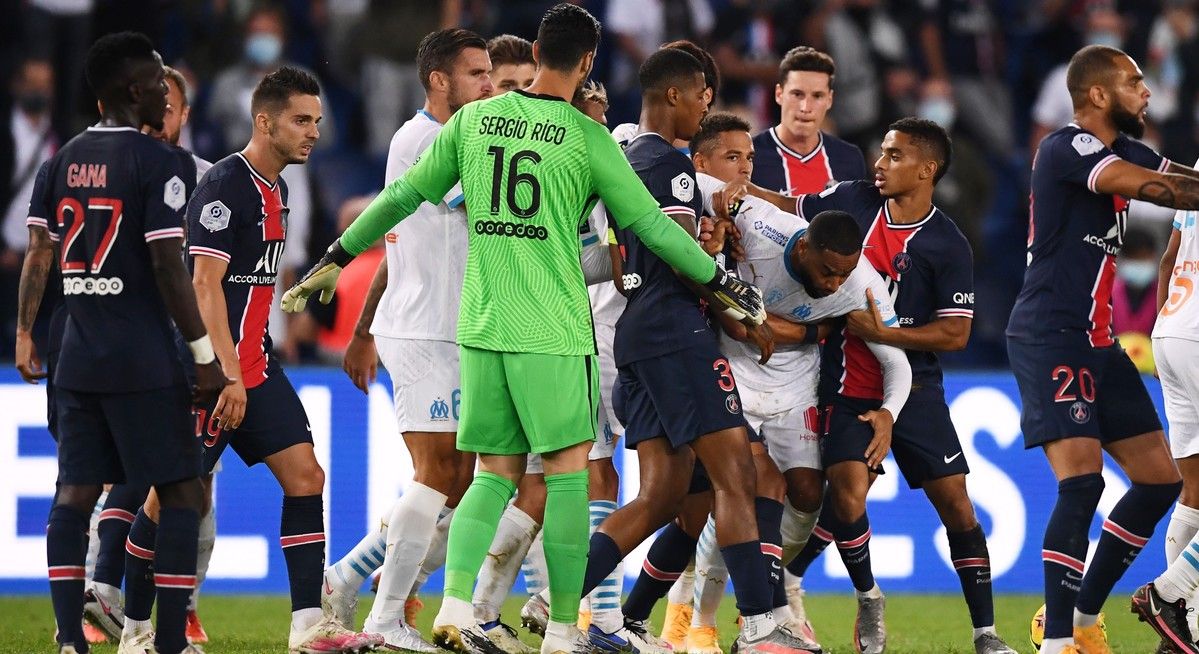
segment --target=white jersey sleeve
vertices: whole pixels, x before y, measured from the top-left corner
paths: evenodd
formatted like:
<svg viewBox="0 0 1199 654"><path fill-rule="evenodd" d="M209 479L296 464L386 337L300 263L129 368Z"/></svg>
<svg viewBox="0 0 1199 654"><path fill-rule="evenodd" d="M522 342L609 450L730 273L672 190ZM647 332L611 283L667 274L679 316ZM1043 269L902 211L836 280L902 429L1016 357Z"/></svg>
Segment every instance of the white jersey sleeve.
<svg viewBox="0 0 1199 654"><path fill-rule="evenodd" d="M461 188L456 184L438 204L422 203L410 218L399 223L385 235L387 270L387 285L371 325L371 334L395 338L454 342L467 249L467 226ZM411 167L423 151L432 143L443 125L422 110L402 126L392 138L386 168L386 183L396 179Z"/></svg>

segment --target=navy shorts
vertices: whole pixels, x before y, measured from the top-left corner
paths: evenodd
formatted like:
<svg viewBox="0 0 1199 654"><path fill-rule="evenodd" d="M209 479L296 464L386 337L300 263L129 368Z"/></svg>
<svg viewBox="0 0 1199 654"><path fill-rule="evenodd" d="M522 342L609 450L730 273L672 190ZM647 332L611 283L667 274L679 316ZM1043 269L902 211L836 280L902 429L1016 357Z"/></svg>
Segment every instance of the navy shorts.
<svg viewBox="0 0 1199 654"><path fill-rule="evenodd" d="M63 484L90 485L109 483L125 483L139 485L159 485L198 477L201 472L200 446L194 437L189 418L190 399L187 387L180 385L130 393L98 393L74 391L56 387L55 394L58 440L59 482Z"/></svg>
<svg viewBox="0 0 1199 654"><path fill-rule="evenodd" d="M703 435L727 429L746 426L731 366L714 341L710 344L690 347L663 355L630 363L618 369L617 393L622 416L618 415L625 427L625 447L633 450L639 442L665 436L675 448L687 445Z"/></svg>
<svg viewBox="0 0 1199 654"><path fill-rule="evenodd" d="M1163 429L1155 408L1136 367L1119 344L1095 349L1080 338L1060 338L1034 342L1008 338L1009 359L1018 384L1022 402L1021 423L1026 449L1066 438L1077 437L1097 438L1104 444Z"/></svg>
<svg viewBox="0 0 1199 654"><path fill-rule="evenodd" d="M262 384L247 390L246 412L241 425L235 430L221 429L212 413L216 401L203 407L194 407L194 436L203 446L204 473L211 473L226 447L230 445L247 466L253 466L271 455L300 443L314 443L305 410L295 390L281 369L276 368Z"/></svg>

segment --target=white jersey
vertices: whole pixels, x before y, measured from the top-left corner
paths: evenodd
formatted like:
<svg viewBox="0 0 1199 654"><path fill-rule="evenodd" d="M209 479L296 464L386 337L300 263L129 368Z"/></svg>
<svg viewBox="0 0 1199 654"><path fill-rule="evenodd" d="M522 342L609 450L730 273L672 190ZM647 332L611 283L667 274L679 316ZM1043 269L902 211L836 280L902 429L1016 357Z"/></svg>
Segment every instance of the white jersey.
<svg viewBox="0 0 1199 654"><path fill-rule="evenodd" d="M808 226L808 222L751 195L744 199L734 220L742 234L745 260L738 263L738 275L762 289L766 312L797 323L815 323L867 307L866 290L871 290L886 326L897 327L898 320L885 282L865 257L860 257L857 266L836 293L822 297L812 297L790 265L790 253ZM752 345L724 338L724 352L735 359L734 368L740 381L753 388L767 390L789 389L799 399L814 394L819 372L820 352L817 345L779 344L766 365L757 364L761 354ZM881 362L897 366L900 359L907 368L907 380L903 381L901 370L884 381L888 394L888 405L896 417L908 393L897 396L898 386L910 386L910 367L902 350L878 344L867 344ZM705 213L713 213L710 203L712 193L723 185L720 181L700 172L696 181L705 199Z"/></svg>
<svg viewBox="0 0 1199 654"><path fill-rule="evenodd" d="M466 217L460 185L455 185L438 205L424 203L408 218L400 222L385 235L387 282L370 330L375 335L405 339L455 341L461 291L464 275L468 241ZM401 126L392 139L386 166L385 183L395 180L410 168L419 156L432 142L443 126L423 109Z"/></svg>
<svg viewBox="0 0 1199 654"><path fill-rule="evenodd" d="M614 327L628 300L616 290L614 283L608 281L589 285L588 289L595 323ZM585 231L581 236L581 245L584 249L596 243L604 248L596 254L603 254L609 244L609 228L606 209L602 201L596 204L585 226ZM607 343L608 348L613 344Z"/></svg>
<svg viewBox="0 0 1199 654"><path fill-rule="evenodd" d="M1199 211L1177 211L1172 227L1180 232L1180 242L1169 284L1169 291L1166 302L1158 316L1152 334L1154 338L1166 337L1199 340L1199 298L1193 297L1196 284L1199 280L1199 230L1197 226Z"/></svg>

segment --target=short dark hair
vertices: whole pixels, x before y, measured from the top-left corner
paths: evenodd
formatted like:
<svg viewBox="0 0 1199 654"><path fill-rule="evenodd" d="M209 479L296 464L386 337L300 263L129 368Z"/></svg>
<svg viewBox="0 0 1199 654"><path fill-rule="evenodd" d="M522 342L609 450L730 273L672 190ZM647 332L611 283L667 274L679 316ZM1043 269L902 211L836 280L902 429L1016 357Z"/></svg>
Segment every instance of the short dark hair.
<svg viewBox="0 0 1199 654"><path fill-rule="evenodd" d="M1122 50L1108 46L1098 45L1088 45L1077 51L1070 59L1067 70L1067 87L1072 99L1072 104L1076 109L1085 104L1088 92L1092 86L1108 84L1115 69L1114 62L1118 56L1128 56Z"/></svg>
<svg viewBox="0 0 1199 654"><path fill-rule="evenodd" d="M908 135L937 165L937 171L934 177L934 184L940 181L947 172L951 164L952 152L952 141L945 128L933 121L911 117L907 117L895 121L888 127L888 131L897 131Z"/></svg>
<svg viewBox="0 0 1199 654"><path fill-rule="evenodd" d="M497 67L501 65L519 65L535 63L532 52L532 43L520 37L509 34L504 34L492 38L485 44L493 67Z"/></svg>
<svg viewBox="0 0 1199 654"><path fill-rule="evenodd" d="M282 111L292 95L308 95L319 96L321 91L317 79L306 71L290 66L284 66L264 76L253 91L251 102L251 115L263 112L274 115Z"/></svg>
<svg viewBox="0 0 1199 654"><path fill-rule="evenodd" d="M689 144L689 148L692 153L707 153L717 142L721 134L732 131L749 132L753 129L746 120L735 114L727 112L720 112L707 115L700 124L700 129L692 138Z"/></svg>
<svg viewBox="0 0 1199 654"><path fill-rule="evenodd" d="M568 72L578 65L584 56L595 51L598 46L600 35L600 23L585 9L573 4L559 3L547 11L543 16L538 30L537 39L541 65L562 72Z"/></svg>
<svg viewBox="0 0 1199 654"><path fill-rule="evenodd" d="M664 90L670 87L686 81L698 74L702 76L703 68L699 60L680 49L661 49L648 56L639 69L639 80L643 94L652 90Z"/></svg>
<svg viewBox="0 0 1199 654"><path fill-rule="evenodd" d="M719 70L714 58L709 52L691 41L683 39L664 44L661 48L671 48L681 50L690 54L702 63L706 87L712 88L714 96L719 93L721 82Z"/></svg>
<svg viewBox="0 0 1199 654"><path fill-rule="evenodd" d="M488 44L482 37L472 31L459 28L448 28L429 33L419 42L416 59L420 82L426 91L431 90L430 76L433 71L449 73L458 57L464 49L473 48L487 50Z"/></svg>
<svg viewBox="0 0 1199 654"><path fill-rule="evenodd" d="M863 236L860 227L852 215L846 212L838 210L828 210L818 213L809 223L805 236L809 245L820 251L830 251L842 255L852 255L862 250Z"/></svg>
<svg viewBox="0 0 1199 654"><path fill-rule="evenodd" d="M87 54L85 62L85 77L94 94L102 101L115 99L115 94L122 91L129 84L133 62L153 62L155 58L155 50L152 42L147 36L138 32L127 31L102 36L92 45Z"/></svg>
<svg viewBox="0 0 1199 654"><path fill-rule="evenodd" d="M178 87L183 98L183 105L180 109L185 108L189 105L188 92L188 85L186 79L180 71L170 66L164 66L164 76Z"/></svg>
<svg viewBox="0 0 1199 654"><path fill-rule="evenodd" d="M784 85L790 72L796 71L826 73L829 78L829 87L832 87L835 76L836 69L834 61L830 55L809 46L798 46L788 51L784 56L779 65L778 78L779 85Z"/></svg>

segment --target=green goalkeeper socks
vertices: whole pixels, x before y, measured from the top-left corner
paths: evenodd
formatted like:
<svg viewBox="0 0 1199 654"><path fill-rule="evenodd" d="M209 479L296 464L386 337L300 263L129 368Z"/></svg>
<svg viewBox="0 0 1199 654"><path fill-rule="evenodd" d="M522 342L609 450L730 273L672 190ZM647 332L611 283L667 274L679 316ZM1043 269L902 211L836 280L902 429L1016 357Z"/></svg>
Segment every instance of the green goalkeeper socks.
<svg viewBox="0 0 1199 654"><path fill-rule="evenodd" d="M496 532L501 517L516 488L510 480L490 472L481 471L475 477L458 506L449 529L448 538L444 591L445 595L471 603L474 584ZM583 476L584 540L586 537L586 472ZM577 603L578 592L576 588L575 598ZM547 518L549 513L547 500Z"/></svg>
<svg viewBox="0 0 1199 654"><path fill-rule="evenodd" d="M547 497L542 535L549 578L550 600L550 620L571 625L577 621L579 604L587 562L589 529L588 494L588 471L585 469L577 472L546 476Z"/></svg>

